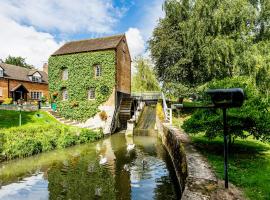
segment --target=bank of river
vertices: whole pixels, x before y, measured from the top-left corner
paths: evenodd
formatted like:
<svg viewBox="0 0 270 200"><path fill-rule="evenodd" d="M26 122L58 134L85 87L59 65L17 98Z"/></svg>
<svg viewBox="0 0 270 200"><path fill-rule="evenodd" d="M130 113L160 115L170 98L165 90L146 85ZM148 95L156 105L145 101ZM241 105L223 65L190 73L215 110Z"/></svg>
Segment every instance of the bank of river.
<svg viewBox="0 0 270 200"><path fill-rule="evenodd" d="M61 150L54 151L23 159L6 162L0 165L0 200L52 199L135 199L178 199L180 195L172 164L169 156L158 139L156 134L151 133L150 136L142 136L139 134L133 137L127 137L122 133L118 133L97 142L89 144L81 145ZM127 146L132 143L135 143L135 149L128 151ZM100 165L100 155L106 160L106 164Z"/></svg>

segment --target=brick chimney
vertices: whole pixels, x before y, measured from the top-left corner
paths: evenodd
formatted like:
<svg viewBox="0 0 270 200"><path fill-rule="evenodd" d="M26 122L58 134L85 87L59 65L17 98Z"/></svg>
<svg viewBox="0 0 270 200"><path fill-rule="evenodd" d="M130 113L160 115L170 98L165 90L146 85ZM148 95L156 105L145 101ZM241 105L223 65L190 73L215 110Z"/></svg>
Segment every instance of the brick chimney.
<svg viewBox="0 0 270 200"><path fill-rule="evenodd" d="M44 63L43 66L43 71L48 74L48 63Z"/></svg>

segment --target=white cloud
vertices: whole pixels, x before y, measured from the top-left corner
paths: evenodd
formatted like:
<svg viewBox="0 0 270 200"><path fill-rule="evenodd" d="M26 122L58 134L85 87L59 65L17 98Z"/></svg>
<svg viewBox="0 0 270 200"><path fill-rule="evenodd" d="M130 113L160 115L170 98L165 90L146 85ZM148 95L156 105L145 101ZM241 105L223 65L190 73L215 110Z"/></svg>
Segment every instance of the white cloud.
<svg viewBox="0 0 270 200"><path fill-rule="evenodd" d="M113 32L113 26L126 10L122 8L113 7L112 0L40 0L14 0L10 1L0 0L0 13L4 16L12 19L21 24L22 23L31 25L43 31L56 31L67 34L72 33L108 33Z"/></svg>
<svg viewBox="0 0 270 200"><path fill-rule="evenodd" d="M164 11L162 10L162 6L164 2L164 0L153 0L153 1L145 6L142 13L146 13L140 22L141 26L139 27L142 31L142 33L143 37L147 40L151 37L153 30L157 25L160 18L164 17Z"/></svg>
<svg viewBox="0 0 270 200"><path fill-rule="evenodd" d="M0 15L0 27L2 27L0 31L0 58L5 59L8 55L17 56L21 56L25 58L27 63L34 65L36 67L41 67L44 61L47 61L48 57L58 48L59 48L60 44L56 42L51 34L37 31L35 28L21 25L12 20L7 18Z"/></svg>
<svg viewBox="0 0 270 200"><path fill-rule="evenodd" d="M145 41L144 41L142 36L140 30L136 28L129 28L127 32L126 33L127 41L129 48L131 56L133 59L138 56L143 54L145 50Z"/></svg>

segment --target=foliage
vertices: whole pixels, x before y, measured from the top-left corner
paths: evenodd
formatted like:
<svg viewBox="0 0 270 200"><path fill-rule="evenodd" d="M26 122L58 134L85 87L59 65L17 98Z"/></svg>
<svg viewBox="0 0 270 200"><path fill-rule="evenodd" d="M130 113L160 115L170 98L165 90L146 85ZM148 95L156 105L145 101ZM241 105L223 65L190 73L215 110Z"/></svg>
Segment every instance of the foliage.
<svg viewBox="0 0 270 200"><path fill-rule="evenodd" d="M159 83L158 83L151 65L149 60L140 57L135 60L135 67L136 71L132 78L132 91L135 92L155 91L159 91L160 90Z"/></svg>
<svg viewBox="0 0 270 200"><path fill-rule="evenodd" d="M63 148L77 144L94 141L100 138L102 136L95 132L88 129L84 129L68 127L63 125L51 124L46 125L28 125L6 129L0 129L0 134L4 139L2 150L1 154L5 156L8 159L19 157L24 157L33 155L39 153L49 151L55 149Z"/></svg>
<svg viewBox="0 0 270 200"><path fill-rule="evenodd" d="M43 111L32 112L28 112L22 111L22 126L18 127L19 113L20 112L16 111L0 110L0 161L2 156L7 159L18 157L23 157L59 148L64 148L75 144L79 144L94 141L102 137L101 133L92 131L88 129L83 129L74 127L70 127L65 125L60 124L57 120L47 113Z"/></svg>
<svg viewBox="0 0 270 200"><path fill-rule="evenodd" d="M108 117L107 113L105 111L101 111L99 114L99 116L102 121L106 121Z"/></svg>
<svg viewBox="0 0 270 200"><path fill-rule="evenodd" d="M167 98L173 100L178 100L180 98L189 97L193 94L196 93L196 88L191 88L187 87L180 83L168 82L164 82L163 86L163 90L166 95Z"/></svg>
<svg viewBox="0 0 270 200"><path fill-rule="evenodd" d="M247 77L238 77L234 78L227 78L223 80L217 81L213 81L205 85L202 89L202 93L209 88L211 89L220 88L233 88L238 87L243 88L246 96L246 100L241 108L232 108L228 110L228 127L229 133L235 137L246 138L251 135L255 138L264 141L270 141L270 112L267 110L269 106L267 102L258 91L254 85L255 84L252 80ZM199 109L184 123L183 127L187 132L192 133L198 133L204 131L207 137L212 138L222 134L223 130L222 111L219 109ZM203 100L207 101L208 100L206 96L202 95Z"/></svg>
<svg viewBox="0 0 270 200"><path fill-rule="evenodd" d="M239 0L199 0L195 1L185 0L180 1L176 0L166 0L163 7L165 12L165 17L159 21L159 23L153 32L153 36L149 42L149 46L155 65L155 70L160 81L167 83L182 84L188 88L197 86L215 79L222 79L226 77L232 77L240 75L248 75L254 77L254 73L262 75L260 79L262 84L269 73L268 63L263 61L269 60L270 51L269 44L270 28L269 24L270 18L268 0L259 1ZM260 66L253 65L255 60L259 60ZM249 68L249 73L243 68ZM259 49L254 54L254 49ZM268 70L267 74L262 73ZM265 85L264 88L269 87ZM261 70L261 73L257 72Z"/></svg>
<svg viewBox="0 0 270 200"><path fill-rule="evenodd" d="M242 74L246 74L254 79L255 82L260 91L266 95L267 99L268 99L270 92L270 51L267 50L270 49L270 43L268 42L262 41L252 46L240 57L238 62L241 67Z"/></svg>
<svg viewBox="0 0 270 200"><path fill-rule="evenodd" d="M42 103L46 103L47 100L45 96L43 96L42 95L41 100Z"/></svg>
<svg viewBox="0 0 270 200"><path fill-rule="evenodd" d="M93 52L56 56L50 57L49 62L49 90L52 96L54 96L58 111L63 117L75 120L84 121L93 116L99 111L98 106L107 100L112 93L115 85L115 52L110 50L107 51ZM98 78L95 78L94 71L94 67L96 64L100 64L102 68L102 76ZM88 98L88 90L93 87L96 89L95 95L97 99L89 101ZM64 81L62 79L62 68L68 68L68 80ZM68 92L68 101L62 101L62 88L66 88ZM73 106L72 102L77 101L79 106Z"/></svg>
<svg viewBox="0 0 270 200"><path fill-rule="evenodd" d="M1 104L9 105L13 103L13 99L11 98L5 98L3 103Z"/></svg>
<svg viewBox="0 0 270 200"><path fill-rule="evenodd" d="M26 68L31 69L33 68L33 66L26 63L25 58L19 56L19 57L10 56L10 54L4 61L4 63L9 64L10 64Z"/></svg>
<svg viewBox="0 0 270 200"><path fill-rule="evenodd" d="M245 140L238 139L229 151L230 152L229 159L229 180L235 185L239 187L243 190L245 195L250 199L259 200L269 199L270 195L269 184L269 176L265 176L270 173L270 144L268 144L253 140L249 138ZM223 179L224 175L223 141L222 137L211 141L201 135L197 135L192 137L192 141L196 148L200 150L208 159L210 163L213 167L216 173L220 179Z"/></svg>
<svg viewBox="0 0 270 200"><path fill-rule="evenodd" d="M163 113L163 108L160 102L158 102L156 106L156 114L160 120L160 121L164 121L165 120L164 111Z"/></svg>

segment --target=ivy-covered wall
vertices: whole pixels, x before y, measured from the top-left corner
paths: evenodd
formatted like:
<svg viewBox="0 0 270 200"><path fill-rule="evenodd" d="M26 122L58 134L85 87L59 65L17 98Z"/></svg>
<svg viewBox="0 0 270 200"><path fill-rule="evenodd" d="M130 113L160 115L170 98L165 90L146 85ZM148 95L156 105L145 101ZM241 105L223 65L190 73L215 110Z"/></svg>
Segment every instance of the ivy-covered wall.
<svg viewBox="0 0 270 200"><path fill-rule="evenodd" d="M92 52L55 56L49 57L49 90L51 98L56 102L58 111L60 115L66 118L81 121L85 121L89 118L94 116L99 111L98 106L103 103L106 102L112 93L115 86L115 50L108 50L106 51ZM95 88L96 94L95 100L88 100L88 88ZM102 69L102 73L101 77L95 77L95 68L96 63L100 65ZM62 79L62 72L64 68L68 68L68 80L64 81ZM68 100L64 101L62 99L62 88L66 88L68 92Z"/></svg>

